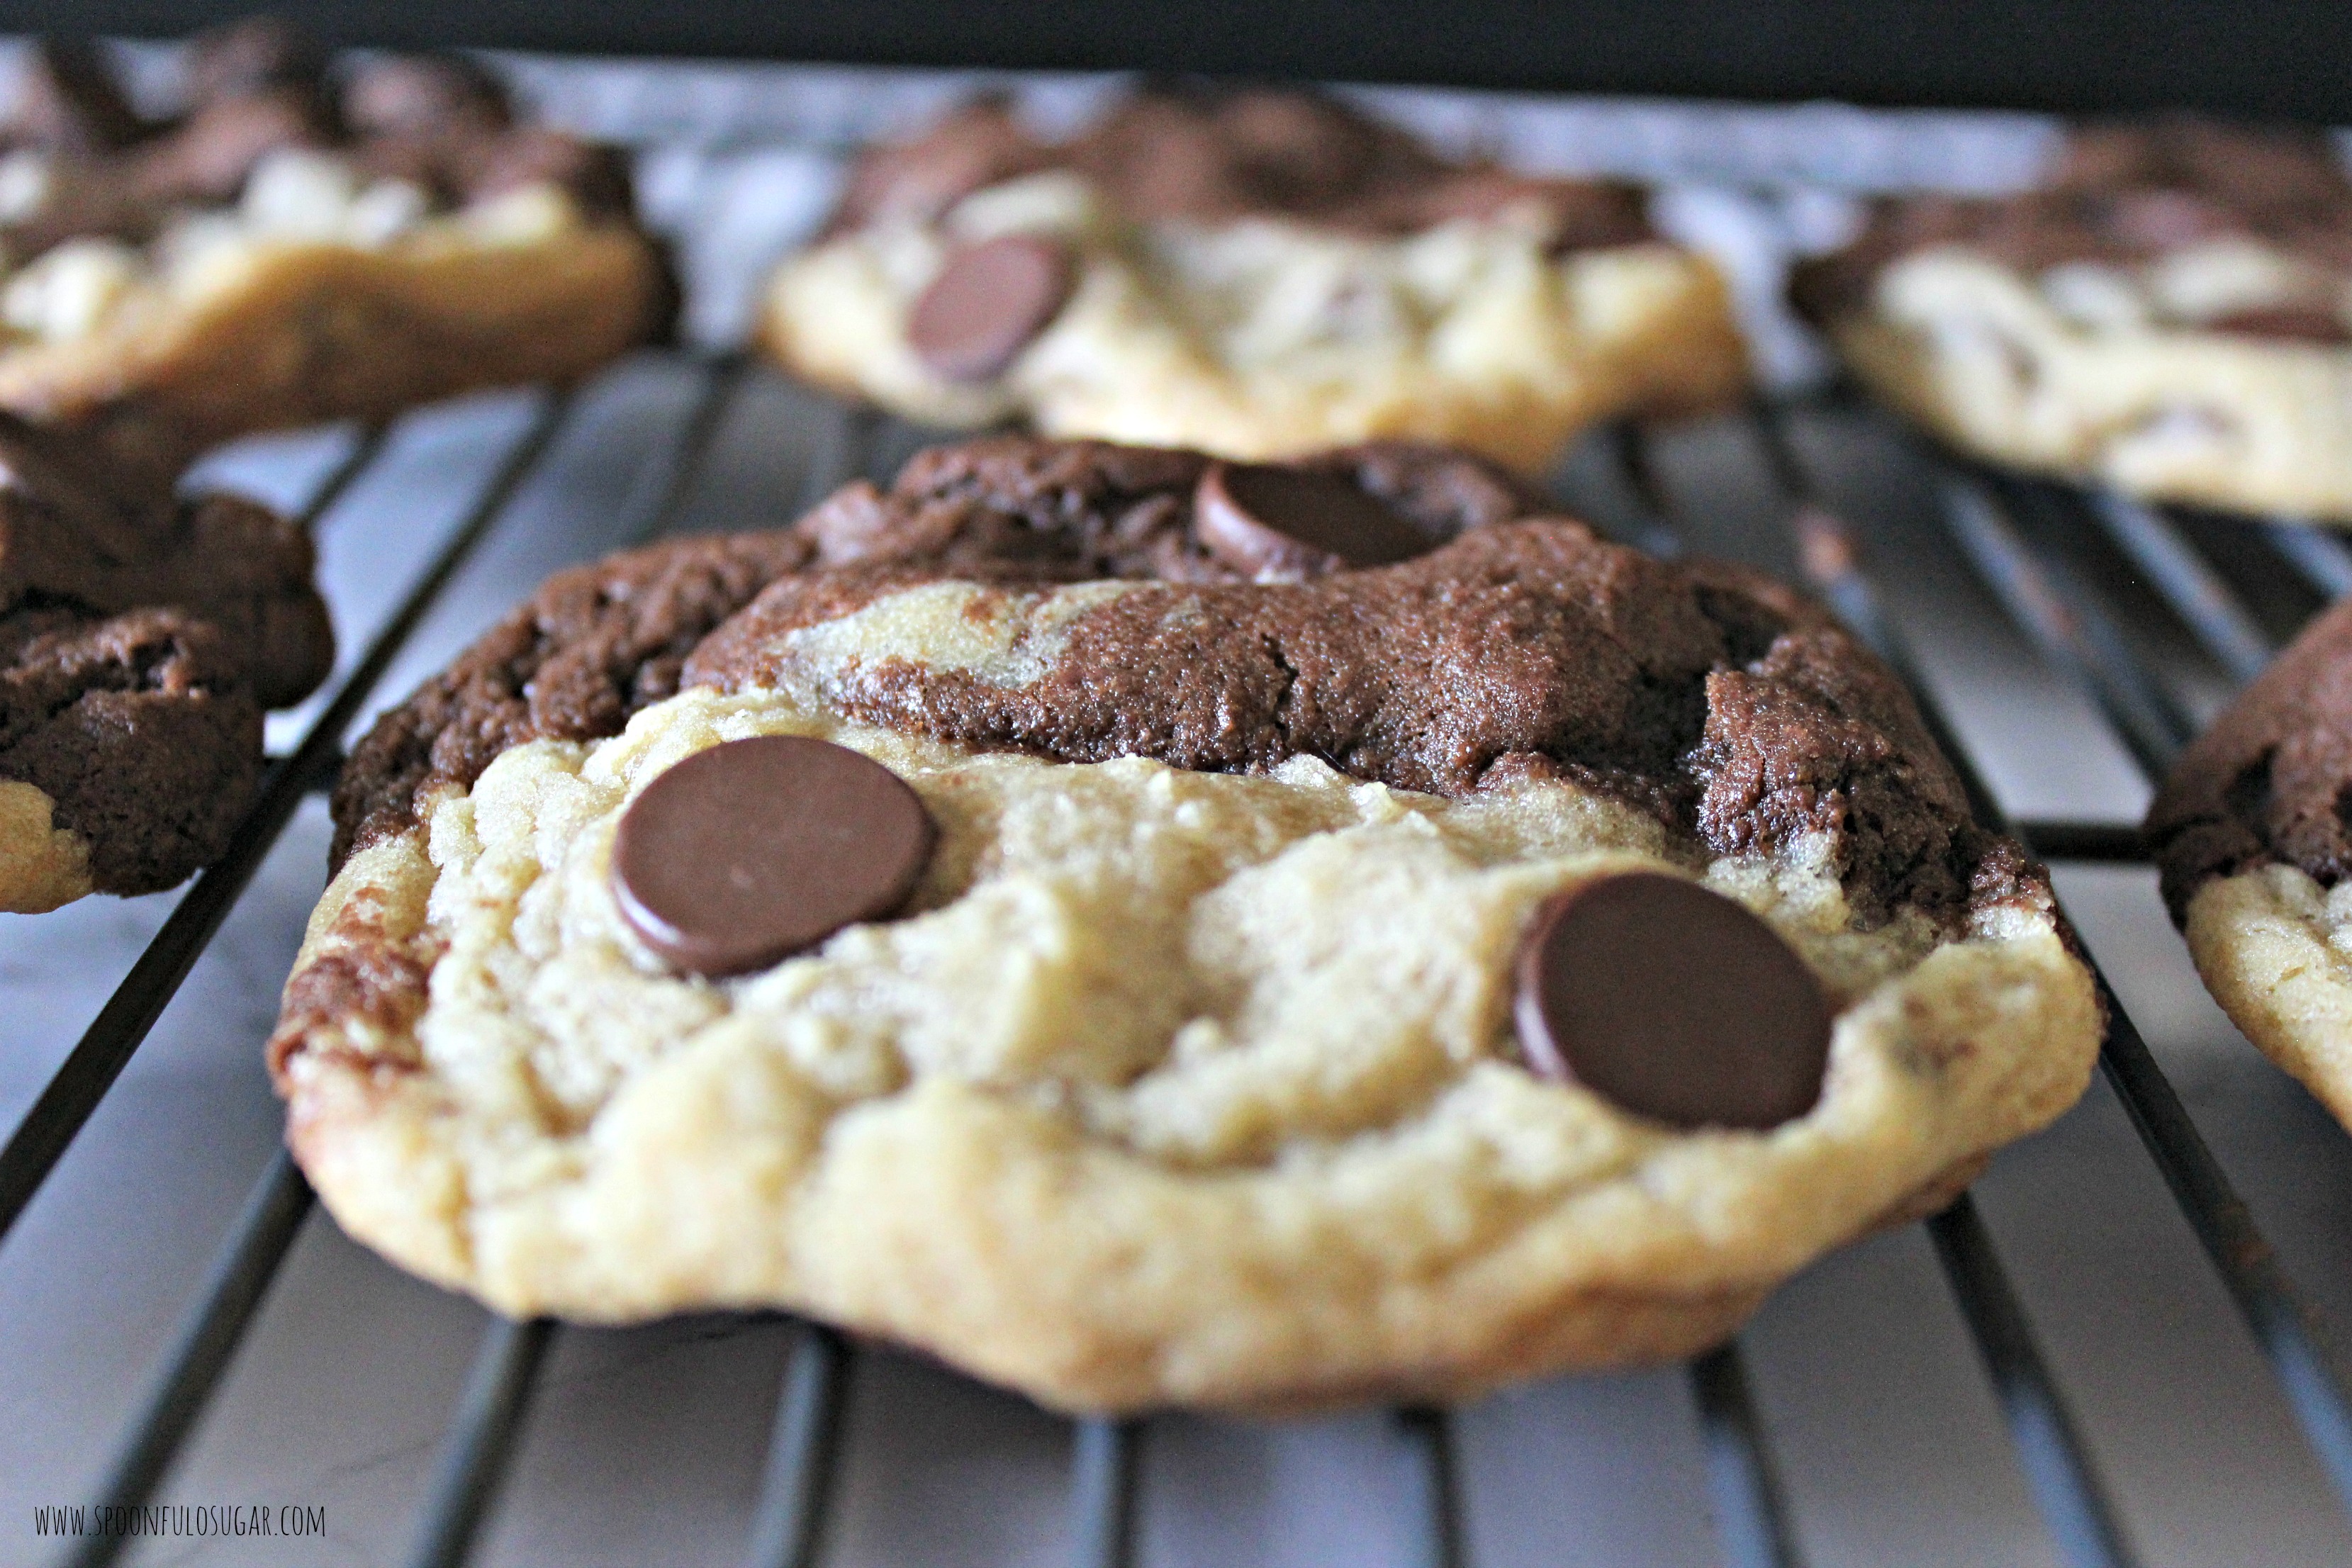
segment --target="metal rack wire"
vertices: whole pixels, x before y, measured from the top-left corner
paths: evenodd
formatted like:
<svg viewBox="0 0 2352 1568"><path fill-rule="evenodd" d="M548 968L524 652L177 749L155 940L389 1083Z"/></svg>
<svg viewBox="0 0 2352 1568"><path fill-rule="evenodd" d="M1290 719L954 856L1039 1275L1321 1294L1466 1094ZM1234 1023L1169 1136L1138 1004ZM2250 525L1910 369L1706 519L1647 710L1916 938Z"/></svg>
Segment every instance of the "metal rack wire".
<svg viewBox="0 0 2352 1568"><path fill-rule="evenodd" d="M2151 587L2182 632L2230 679L2250 678L2276 644L2238 591L2242 550L2265 549L2322 601L2352 586L2352 553L2338 538L2289 522L2228 532L2229 551L2201 547L2192 522L2155 509L1977 470L1918 446L1916 458L1932 470L1951 538L2050 667L2085 691L2152 778L2192 732L2188 715L2083 562L2084 550L2112 552ZM129 1061L306 795L330 779L346 733L404 646L467 559L494 531L564 423L573 400L550 393L461 520L269 779L224 859L194 882L0 1151L0 1237L5 1236ZM2108 1079L2261 1347L2329 1479L2352 1506L2352 1409L2346 1367L2102 975L2113 1030L2101 1059ZM1934 1250L2008 1425L2021 1468L2063 1561L2086 1567L2138 1561L1985 1224L1966 1194L1927 1225ZM281 1152L257 1180L92 1494L105 1503L133 1505L152 1496L212 1394L312 1205L307 1184ZM492 1321L446 1433L408 1561L421 1568L467 1562L520 1434L557 1326ZM814 1564L822 1552L855 1347L830 1329L800 1324L787 1358L746 1563L763 1568ZM1689 1366L1723 1556L1741 1568L1801 1561L1768 1436L1736 1341ZM1867 543L1815 489L1792 434L1810 405L1758 404L1748 426L1778 489L1790 543L1832 608L1930 696L1870 576ZM1118 1568L1134 1558L1141 1424L1097 1419L1077 1424L1068 1489L1070 1559L1076 1568ZM738 356L694 359L695 392L675 438L642 475L629 511L632 540L668 531L747 373ZM1416 1408L1396 1414L1418 1457L1421 1560L1437 1568L1468 1563L1454 1436L1446 1412ZM2139 855L2128 825L2006 820L1949 721L1930 702L1927 718L1963 771L1982 819L2017 831L2046 856L2123 862ZM811 500L918 437L871 416L829 405L800 500ZM1679 549L1682 520L1653 472L1648 432L1625 428L1609 448L1634 508L1623 530L1655 550ZM318 521L366 470L380 447L373 436L355 443L303 511ZM110 1563L127 1542L105 1536L81 1542L74 1563Z"/></svg>

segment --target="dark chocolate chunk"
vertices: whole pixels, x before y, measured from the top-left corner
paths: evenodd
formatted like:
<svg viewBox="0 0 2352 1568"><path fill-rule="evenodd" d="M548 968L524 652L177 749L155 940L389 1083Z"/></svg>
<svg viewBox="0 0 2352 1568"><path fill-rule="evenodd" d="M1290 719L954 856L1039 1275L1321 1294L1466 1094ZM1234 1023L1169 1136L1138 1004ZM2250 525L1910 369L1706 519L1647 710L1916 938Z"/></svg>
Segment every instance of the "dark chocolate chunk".
<svg viewBox="0 0 2352 1568"><path fill-rule="evenodd" d="M1068 251L1052 240L1033 236L1007 236L954 251L917 301L908 319L908 339L916 354L934 372L952 382L983 382L1004 372L1023 350L1058 316L1075 287L1076 270Z"/></svg>
<svg viewBox="0 0 2352 1568"><path fill-rule="evenodd" d="M27 52L10 131L16 141L45 150L86 154L108 153L129 145L143 134L144 124L118 85L98 46L86 40L42 38Z"/></svg>
<svg viewBox="0 0 2352 1568"><path fill-rule="evenodd" d="M1341 475L1287 467L1216 463L1203 473L1195 496L1195 528L1202 543L1213 554L1246 575L1316 576L1338 568L1386 565L1421 554L1442 542L1414 526Z"/></svg>
<svg viewBox="0 0 2352 1568"><path fill-rule="evenodd" d="M352 130L362 136L438 135L464 130L499 130L511 123L511 108L502 83L486 68L469 57L452 53L382 57L360 68L348 80L341 96L342 116Z"/></svg>
<svg viewBox="0 0 2352 1568"><path fill-rule="evenodd" d="M1521 947L1517 966L1517 1026L1526 1059L1538 1073L1585 1086L1633 1113L1680 1127L1769 1128L1805 1113L1818 1101L1827 1061L1832 1010L1815 975L1768 925L1738 903L1677 877L1639 872L1594 879L1557 897L1544 907Z"/></svg>
<svg viewBox="0 0 2352 1568"><path fill-rule="evenodd" d="M613 849L612 885L627 924L657 953L680 969L715 978L760 970L812 947L848 924L888 917L906 904L929 858L937 835L920 800L902 780L862 753L809 736L764 736L715 745L672 767L643 789L623 816Z"/></svg>

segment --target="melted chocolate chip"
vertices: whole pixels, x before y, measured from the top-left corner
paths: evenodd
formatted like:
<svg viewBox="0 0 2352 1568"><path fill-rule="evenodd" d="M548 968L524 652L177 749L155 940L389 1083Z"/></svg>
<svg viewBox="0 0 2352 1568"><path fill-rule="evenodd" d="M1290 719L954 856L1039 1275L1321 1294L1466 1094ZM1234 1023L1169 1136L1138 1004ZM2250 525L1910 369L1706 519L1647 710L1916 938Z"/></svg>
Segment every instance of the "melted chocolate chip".
<svg viewBox="0 0 2352 1568"><path fill-rule="evenodd" d="M1815 976L1769 927L1741 906L1677 877L1639 872L1595 879L1557 897L1543 909L1519 952L1516 1015L1519 1037L1529 1066L1546 1076L1584 1085L1633 1113L1675 1125L1766 1129L1803 1114L1818 1101L1827 1059L1832 1010Z"/></svg>
<svg viewBox="0 0 2352 1568"><path fill-rule="evenodd" d="M845 925L890 916L909 898L934 846L934 827L914 791L883 766L847 748L810 737L764 736L715 745L670 768L642 791L623 815L613 850L612 884L626 922L655 952L681 970L717 978L762 969L815 945Z"/></svg>
<svg viewBox="0 0 2352 1568"><path fill-rule="evenodd" d="M916 302L908 321L908 339L916 354L933 371L950 382L979 382L997 377L1060 312L1075 287L1076 268L1067 250L1051 240L1033 236L1007 236L955 251Z"/></svg>
<svg viewBox="0 0 2352 1568"><path fill-rule="evenodd" d="M1204 471L1195 493L1195 530L1202 544L1227 565L1250 575L1317 576L1340 567L1382 566L1423 553L1439 542L1340 475L1284 467L1217 463Z"/></svg>

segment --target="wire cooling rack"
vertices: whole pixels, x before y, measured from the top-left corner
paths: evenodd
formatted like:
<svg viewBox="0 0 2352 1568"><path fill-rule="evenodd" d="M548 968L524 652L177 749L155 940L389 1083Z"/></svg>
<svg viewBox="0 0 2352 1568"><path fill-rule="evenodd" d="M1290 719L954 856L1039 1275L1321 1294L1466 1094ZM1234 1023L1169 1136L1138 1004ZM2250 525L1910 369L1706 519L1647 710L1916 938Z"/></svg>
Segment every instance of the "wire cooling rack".
<svg viewBox="0 0 2352 1568"><path fill-rule="evenodd" d="M0 1397L7 1413L0 1560L69 1563L1639 1563L2333 1562L2352 1552L2352 1379L2322 1320L2352 1305L2341 1270L2352 1144L2241 1044L2161 1063L2133 1019L2141 997L2180 1014L2186 955L2146 929L2153 886L2130 823L2141 797L2210 711L2322 603L2352 586L2352 549L2308 525L2220 521L1991 474L1936 452L1845 394L1781 395L1691 426L1599 432L1557 476L1561 499L1612 532L1664 553L1696 547L1804 580L1911 679L1986 821L2013 829L2053 862L2107 971L2104 1091L1938 1216L1827 1262L1792 1286L1741 1339L1669 1375L1571 1380L1459 1412L1412 1408L1296 1430L1162 1419L1060 1423L923 1364L785 1319L711 1317L624 1332L484 1318L342 1244L281 1151L257 1063L271 994L323 871L321 794L355 731L552 566L667 534L779 522L850 476L887 477L925 434L793 388L733 353L642 354L584 388L478 398L374 432L312 432L227 454L215 471L261 485L318 531L347 648L329 690L271 726L276 763L226 857L176 896L1 921ZM169 1510L325 1500L322 1534L266 1541L207 1538ZM156 1506L147 1535L41 1539L24 1518L35 1508ZM2286 1219L2292 1268L2241 1194L2250 1172L2265 1220ZM2119 1108L2138 1152L2097 1142ZM2130 1200L2156 1177L2172 1209Z"/></svg>

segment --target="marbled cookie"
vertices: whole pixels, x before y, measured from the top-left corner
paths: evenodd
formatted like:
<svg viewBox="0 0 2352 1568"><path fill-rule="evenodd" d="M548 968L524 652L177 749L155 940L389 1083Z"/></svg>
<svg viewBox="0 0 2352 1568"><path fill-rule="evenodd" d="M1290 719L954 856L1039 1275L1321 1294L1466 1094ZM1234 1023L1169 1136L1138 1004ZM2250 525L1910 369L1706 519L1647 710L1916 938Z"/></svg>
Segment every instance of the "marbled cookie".
<svg viewBox="0 0 2352 1568"><path fill-rule="evenodd" d="M2185 752L2152 805L2144 828L2160 860L2164 897L2208 986L2239 1029L2352 1126L2352 833L2344 810L2352 784L2352 602L2341 602L2316 619Z"/></svg>
<svg viewBox="0 0 2352 1568"><path fill-rule="evenodd" d="M2181 120L2076 131L2047 187L2000 198L1904 197L1884 201L1851 246L1798 269L1794 297L1872 390L1961 449L2024 469L2106 483L2140 497L2352 523L2352 184L2321 133L2262 132Z"/></svg>
<svg viewBox="0 0 2352 1568"><path fill-rule="evenodd" d="M112 450L87 437L40 429L0 414L0 912L38 912L94 891L133 895L170 888L217 856L256 792L262 766L262 710L300 700L331 668L333 645L324 605L311 584L312 547L299 528L255 503L220 493L183 500L166 487L132 481Z"/></svg>
<svg viewBox="0 0 2352 1568"><path fill-rule="evenodd" d="M1063 1408L1290 1407L1377 1397L1447 1398L1548 1371L1676 1356L1719 1339L1822 1249L1946 1200L1997 1145L2057 1116L2085 1085L2099 1017L2038 866L1969 823L1959 786L1894 678L1815 609L1744 571L1653 560L1540 511L1492 471L1420 448L1255 468L1172 452L1007 440L925 453L888 492L853 486L784 534L675 544L569 577L358 748L336 805L348 847L297 962L270 1055L298 1159L344 1226L407 1268L508 1311L619 1321L703 1307L782 1307L910 1343Z"/></svg>
<svg viewBox="0 0 2352 1568"><path fill-rule="evenodd" d="M667 264L632 215L627 173L615 152L517 121L499 83L466 59L382 58L333 82L317 48L280 24L255 21L200 38L188 53L185 114L154 124L133 113L94 50L48 42L32 47L14 122L0 129L0 405L53 421L101 421L127 408L172 432L183 455L241 432L337 418L383 419L409 405L473 388L583 375L660 330L672 303Z"/></svg>
<svg viewBox="0 0 2352 1568"><path fill-rule="evenodd" d="M1722 278L1700 257L1659 239L1632 188L1529 176L1445 160L1405 133L1304 91L1147 89L1068 142L1039 141L997 100L971 104L911 142L873 148L858 161L826 233L784 263L771 287L765 337L782 363L807 378L929 423L970 426L1022 416L1045 433L1186 446L1251 459L1389 436L1454 441L1524 469L1539 469L1584 426L1615 414L1707 405L1736 395L1745 382L1744 353Z"/></svg>

